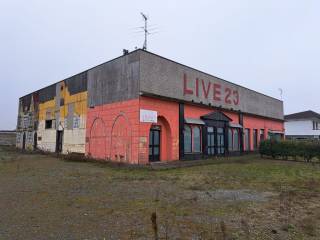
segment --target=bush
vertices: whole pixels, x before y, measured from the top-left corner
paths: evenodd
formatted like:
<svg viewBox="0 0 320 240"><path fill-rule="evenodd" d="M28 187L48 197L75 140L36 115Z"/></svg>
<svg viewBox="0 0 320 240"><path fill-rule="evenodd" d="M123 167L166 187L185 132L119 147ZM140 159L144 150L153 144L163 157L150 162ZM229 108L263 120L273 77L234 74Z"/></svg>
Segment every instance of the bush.
<svg viewBox="0 0 320 240"><path fill-rule="evenodd" d="M295 159L302 158L309 163L312 159L317 158L320 162L320 142L318 141L307 140L303 141L285 140L278 141L274 140L265 140L260 143L259 151L262 156L269 156L273 158L277 158L288 159L288 158Z"/></svg>

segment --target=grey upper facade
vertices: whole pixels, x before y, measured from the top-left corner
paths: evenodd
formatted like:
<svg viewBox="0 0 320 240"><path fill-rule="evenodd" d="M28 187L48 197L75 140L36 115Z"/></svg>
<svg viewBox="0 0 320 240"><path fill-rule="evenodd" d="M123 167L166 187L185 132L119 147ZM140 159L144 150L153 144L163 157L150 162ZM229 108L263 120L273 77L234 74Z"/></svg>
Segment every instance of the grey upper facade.
<svg viewBox="0 0 320 240"><path fill-rule="evenodd" d="M283 102L279 100L227 81L205 73L184 65L146 51L139 49L92 68L68 79L67 83L73 92L88 90L88 107L92 107L115 102L138 98L140 95L161 97L181 102L188 102L226 109L279 120L284 120L283 109ZM38 91L40 102L46 100L51 99L55 94L56 86L54 84Z"/></svg>
<svg viewBox="0 0 320 240"><path fill-rule="evenodd" d="M283 120L283 102L279 100L224 80L186 66L148 52L140 51L140 92L148 94L152 94L182 101L197 103L247 113L275 119Z"/></svg>

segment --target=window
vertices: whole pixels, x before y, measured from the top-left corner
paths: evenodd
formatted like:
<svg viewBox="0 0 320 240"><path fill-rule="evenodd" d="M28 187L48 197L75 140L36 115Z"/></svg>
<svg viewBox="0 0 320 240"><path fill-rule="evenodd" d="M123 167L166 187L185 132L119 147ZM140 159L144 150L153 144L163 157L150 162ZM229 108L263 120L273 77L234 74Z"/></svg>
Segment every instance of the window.
<svg viewBox="0 0 320 240"><path fill-rule="evenodd" d="M318 122L314 121L313 122L313 130L319 130L318 126Z"/></svg>
<svg viewBox="0 0 320 240"><path fill-rule="evenodd" d="M233 151L233 131L230 127L228 130L228 149L229 151Z"/></svg>
<svg viewBox="0 0 320 240"><path fill-rule="evenodd" d="M265 140L265 138L264 129L260 129L260 142L264 140Z"/></svg>
<svg viewBox="0 0 320 240"><path fill-rule="evenodd" d="M228 148L230 152L235 151L239 151L240 149L240 147L239 142L240 144L239 137L239 129L235 128L229 128L228 133Z"/></svg>
<svg viewBox="0 0 320 240"><path fill-rule="evenodd" d="M193 152L201 152L201 131L199 126L195 126L192 128L193 132L192 130L193 142Z"/></svg>
<svg viewBox="0 0 320 240"><path fill-rule="evenodd" d="M191 127L187 125L185 125L184 128L184 152L186 153L190 153L192 150L191 131Z"/></svg>
<svg viewBox="0 0 320 240"><path fill-rule="evenodd" d="M240 149L239 133L239 129L233 129L233 150L235 151L239 151Z"/></svg>
<svg viewBox="0 0 320 240"><path fill-rule="evenodd" d="M52 129L53 127L53 120L46 120L45 123L45 129Z"/></svg>
<svg viewBox="0 0 320 240"><path fill-rule="evenodd" d="M250 129L245 129L245 137L244 135L245 140L244 138L245 142L244 140L245 145L244 148L245 146L245 151L249 151L250 149Z"/></svg>
<svg viewBox="0 0 320 240"><path fill-rule="evenodd" d="M258 131L259 130L255 129L253 131L253 146L254 150L257 150L258 144Z"/></svg>
<svg viewBox="0 0 320 240"><path fill-rule="evenodd" d="M215 153L215 145L214 132L214 128L212 127L207 127L207 149L208 155L214 155Z"/></svg>
<svg viewBox="0 0 320 240"><path fill-rule="evenodd" d="M185 125L184 130L184 152L187 153L197 153L201 152L201 131L200 126L193 125Z"/></svg>
<svg viewBox="0 0 320 240"><path fill-rule="evenodd" d="M80 128L80 117L78 116L74 116L73 119L73 128Z"/></svg>
<svg viewBox="0 0 320 240"><path fill-rule="evenodd" d="M224 139L225 141L224 137L225 139L224 133L224 129L222 128L217 128L217 153L220 154L224 154L225 150L225 146Z"/></svg>

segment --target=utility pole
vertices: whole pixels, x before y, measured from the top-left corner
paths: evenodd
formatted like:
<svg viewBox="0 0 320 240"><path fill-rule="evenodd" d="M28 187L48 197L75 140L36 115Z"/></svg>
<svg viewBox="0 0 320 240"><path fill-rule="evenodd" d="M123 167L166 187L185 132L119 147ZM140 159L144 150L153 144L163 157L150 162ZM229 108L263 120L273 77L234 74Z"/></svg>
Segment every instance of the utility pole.
<svg viewBox="0 0 320 240"><path fill-rule="evenodd" d="M143 27L145 38L143 46L143 50L147 50L147 37L149 33L148 30L148 26L147 24L148 18L145 14L141 12L141 14L145 22L144 29Z"/></svg>

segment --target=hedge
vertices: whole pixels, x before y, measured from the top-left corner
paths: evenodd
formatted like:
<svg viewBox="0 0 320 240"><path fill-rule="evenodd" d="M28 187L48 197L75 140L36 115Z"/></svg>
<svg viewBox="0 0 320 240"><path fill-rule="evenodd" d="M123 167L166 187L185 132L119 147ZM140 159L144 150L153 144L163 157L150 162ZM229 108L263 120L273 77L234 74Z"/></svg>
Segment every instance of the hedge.
<svg viewBox="0 0 320 240"><path fill-rule="evenodd" d="M262 157L265 156L269 156L276 159L277 158L288 159L290 158L296 160L301 158L308 162L309 162L316 158L320 161L320 141L306 140L302 141L292 140L283 140L279 141L273 140L265 140L260 143L259 151Z"/></svg>

